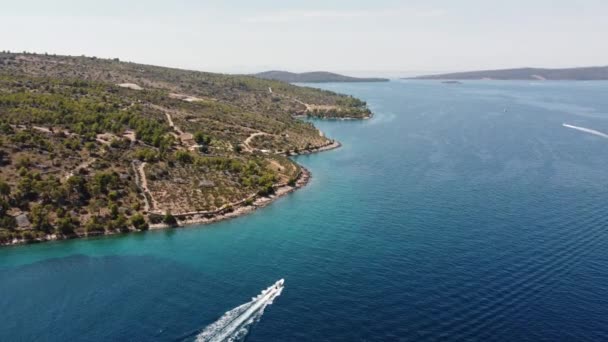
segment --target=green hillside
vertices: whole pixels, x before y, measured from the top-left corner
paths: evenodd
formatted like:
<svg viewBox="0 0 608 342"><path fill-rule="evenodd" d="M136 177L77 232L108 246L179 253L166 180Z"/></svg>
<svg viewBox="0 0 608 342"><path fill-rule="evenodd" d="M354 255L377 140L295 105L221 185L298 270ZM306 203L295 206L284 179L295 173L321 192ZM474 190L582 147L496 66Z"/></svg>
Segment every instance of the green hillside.
<svg viewBox="0 0 608 342"><path fill-rule="evenodd" d="M0 242L41 240L147 229L150 224L169 224L199 218L210 218L249 205L259 198L271 195L277 188L293 186L302 174L301 168L284 156L317 149L333 144L332 140L323 136L313 125L295 118L300 115L334 118L365 118L371 115L364 102L354 98L325 91L245 76L233 76L166 68L96 58L0 53L0 224Z"/></svg>

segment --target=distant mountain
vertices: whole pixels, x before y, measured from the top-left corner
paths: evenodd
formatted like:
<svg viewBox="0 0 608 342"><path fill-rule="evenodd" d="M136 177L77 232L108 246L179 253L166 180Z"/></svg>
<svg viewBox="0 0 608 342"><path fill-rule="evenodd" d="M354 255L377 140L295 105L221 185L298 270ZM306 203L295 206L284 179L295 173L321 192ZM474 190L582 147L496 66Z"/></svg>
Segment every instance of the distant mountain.
<svg viewBox="0 0 608 342"><path fill-rule="evenodd" d="M281 81L291 83L317 83L340 82L386 82L390 80L381 78L359 78L341 75L333 73L321 71L317 72L295 73L283 71L268 71L255 74L253 76L264 79Z"/></svg>
<svg viewBox="0 0 608 342"><path fill-rule="evenodd" d="M501 80L608 80L608 66L602 67L586 67L576 68L554 69L532 68L526 68L464 72L414 77L413 79L435 79L468 80L490 79Z"/></svg>

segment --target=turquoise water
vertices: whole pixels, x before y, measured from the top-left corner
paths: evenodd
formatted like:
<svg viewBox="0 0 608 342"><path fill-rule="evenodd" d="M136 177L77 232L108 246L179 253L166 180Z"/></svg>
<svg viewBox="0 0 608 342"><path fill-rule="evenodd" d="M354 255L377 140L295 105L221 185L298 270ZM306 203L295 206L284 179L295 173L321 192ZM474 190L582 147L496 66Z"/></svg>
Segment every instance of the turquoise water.
<svg viewBox="0 0 608 342"><path fill-rule="evenodd" d="M345 145L338 150L296 158L313 172L311 185L253 214L211 226L0 249L0 341L36 340L41 341L170 341L193 340L198 333L229 310L243 304L282 277L286 288L245 336L248 341L426 341L442 340L515 341L587 341L608 339L608 139L561 125L568 124L608 133L608 83L562 82L470 82L457 86L431 82L398 82L367 84L330 84L323 87L366 99L377 116L367 121L315 122L321 129Z"/></svg>

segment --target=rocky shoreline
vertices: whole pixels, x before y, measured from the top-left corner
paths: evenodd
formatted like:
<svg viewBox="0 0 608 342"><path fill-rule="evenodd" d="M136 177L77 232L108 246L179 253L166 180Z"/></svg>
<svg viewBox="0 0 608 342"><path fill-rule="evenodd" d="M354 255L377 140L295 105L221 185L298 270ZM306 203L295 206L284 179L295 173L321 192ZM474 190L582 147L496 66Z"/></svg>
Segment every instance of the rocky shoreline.
<svg viewBox="0 0 608 342"><path fill-rule="evenodd" d="M297 190L307 185L311 179L312 175L308 169L298 164L301 169L300 173L296 180L295 185L281 184L275 187L275 193L269 196L262 196L253 195L246 199L232 205L230 209L219 209L213 212L190 213L174 215L178 220L178 226L172 227L166 224L158 224L150 225L150 230L184 227L198 225L209 224L217 222L242 216L264 207L270 204L276 200ZM330 144L297 153L290 153L289 156L306 155L336 149L342 146L340 142L333 140ZM247 200L253 200L252 204L246 205Z"/></svg>
<svg viewBox="0 0 608 342"><path fill-rule="evenodd" d="M309 170L298 164L301 170L294 185L284 184L277 185L273 194L269 196L259 196L256 194L226 208L221 208L215 211L209 212L197 212L174 215L179 223L175 227L162 223L154 224L150 224L149 230L171 229L183 228L200 225L204 225L235 218L248 214L260 208L267 206L276 200L293 192L307 185L311 179L312 175ZM43 238L38 238L33 240L17 239L7 243L2 243L1 246L11 246L62 240L66 240L82 238L106 236L121 234L126 234L141 231L132 229L128 231L107 231L104 233L63 236L52 234L47 235ZM291 156L303 155L321 152L336 149L342 146L339 142L334 140L329 144L312 149L288 154Z"/></svg>
<svg viewBox="0 0 608 342"><path fill-rule="evenodd" d="M264 207L270 204L276 200L301 188L307 185L311 178L311 172L300 165L302 171L296 181L295 185L291 186L287 184L283 184L276 186L274 194L267 196L260 196L254 195L229 208L220 209L214 212L190 213L174 215L178 221L178 226L170 226L166 224L156 224L150 225L150 230L154 230L170 228L176 228L208 224L217 222L242 216ZM247 204L247 200L253 200L253 203Z"/></svg>

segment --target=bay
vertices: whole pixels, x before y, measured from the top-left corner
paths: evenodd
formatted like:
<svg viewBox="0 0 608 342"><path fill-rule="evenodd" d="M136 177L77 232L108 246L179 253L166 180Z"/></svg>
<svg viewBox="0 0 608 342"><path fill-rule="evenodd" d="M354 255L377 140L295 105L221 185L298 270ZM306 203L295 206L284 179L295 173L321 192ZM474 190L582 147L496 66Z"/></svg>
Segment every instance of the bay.
<svg viewBox="0 0 608 342"><path fill-rule="evenodd" d="M505 82L475 81L453 86L431 81L395 81L387 83L325 84L323 88L356 96L368 102L375 116L365 121L313 121L329 136L343 142L341 149L295 158L314 174L310 185L250 215L214 225L0 249L0 340L5 341L160 341L193 340L202 329L283 277L286 285L282 293L243 337L249 341L428 341L440 340L555 341L607 340L608 336L608 153L608 139L571 126L608 134L608 82Z"/></svg>

